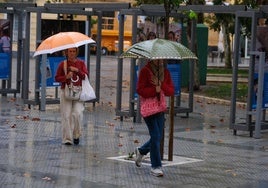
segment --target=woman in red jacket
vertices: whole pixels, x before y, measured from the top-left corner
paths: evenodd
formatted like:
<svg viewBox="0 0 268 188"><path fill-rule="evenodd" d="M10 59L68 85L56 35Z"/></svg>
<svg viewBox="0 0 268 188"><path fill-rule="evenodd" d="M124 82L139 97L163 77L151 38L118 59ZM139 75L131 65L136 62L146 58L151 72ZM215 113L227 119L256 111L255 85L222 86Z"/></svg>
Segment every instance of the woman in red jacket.
<svg viewBox="0 0 268 188"><path fill-rule="evenodd" d="M66 84L70 84L71 80L79 80L74 84L82 86L82 81L88 73L85 63L81 60L77 58L78 52L78 48L71 48L64 51L67 59L59 64L55 77L56 81L61 83L60 106L62 122L62 143L66 145L73 145L71 144L79 145L79 138L81 135L81 130L83 117L84 103L78 100L69 100L65 98L64 91ZM64 65L65 61L67 65L65 70Z"/></svg>
<svg viewBox="0 0 268 188"><path fill-rule="evenodd" d="M137 86L137 93L141 96L139 97L147 98L159 96L161 90L165 96L170 96L174 95L174 87L169 71L164 66L163 60L150 60L140 71ZM149 130L150 138L147 142L140 147L135 149L136 157L136 161L135 159L136 166L140 167L143 158L146 154L150 152L151 166L151 174L158 177L163 176L160 149L160 145L163 134L164 124L165 119L164 112L160 112L143 118Z"/></svg>

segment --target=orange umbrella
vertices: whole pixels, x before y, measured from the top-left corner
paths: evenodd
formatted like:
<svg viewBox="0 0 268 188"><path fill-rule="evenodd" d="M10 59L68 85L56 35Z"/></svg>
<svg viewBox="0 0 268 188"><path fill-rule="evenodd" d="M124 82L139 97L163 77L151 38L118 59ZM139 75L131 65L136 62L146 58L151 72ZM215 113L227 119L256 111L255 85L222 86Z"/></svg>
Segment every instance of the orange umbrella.
<svg viewBox="0 0 268 188"><path fill-rule="evenodd" d="M93 43L95 43L95 41L86 35L78 32L60 32L60 33L53 35L44 40L38 47L33 56L35 57L35 56L43 54L51 54L58 51L64 50L69 48L78 47L82 45Z"/></svg>

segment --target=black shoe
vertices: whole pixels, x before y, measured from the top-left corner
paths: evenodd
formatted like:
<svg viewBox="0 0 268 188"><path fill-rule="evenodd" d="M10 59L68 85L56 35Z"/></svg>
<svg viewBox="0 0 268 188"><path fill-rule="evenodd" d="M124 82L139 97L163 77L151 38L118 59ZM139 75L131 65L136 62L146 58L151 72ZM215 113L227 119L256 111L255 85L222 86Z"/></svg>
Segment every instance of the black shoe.
<svg viewBox="0 0 268 188"><path fill-rule="evenodd" d="M75 139L73 139L74 144L77 145L79 144L79 138Z"/></svg>
<svg viewBox="0 0 268 188"><path fill-rule="evenodd" d="M65 142L67 143L63 143L66 145L73 145L69 142Z"/></svg>

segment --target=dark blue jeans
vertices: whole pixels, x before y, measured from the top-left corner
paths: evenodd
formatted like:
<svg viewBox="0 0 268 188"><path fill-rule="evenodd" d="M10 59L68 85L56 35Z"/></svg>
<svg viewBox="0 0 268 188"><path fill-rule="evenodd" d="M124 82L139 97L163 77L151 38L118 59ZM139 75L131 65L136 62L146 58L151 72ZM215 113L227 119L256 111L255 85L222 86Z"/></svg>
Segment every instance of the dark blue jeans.
<svg viewBox="0 0 268 188"><path fill-rule="evenodd" d="M162 165L161 161L160 146L161 141L163 134L164 123L165 121L164 113L159 113L154 115L146 117L144 119L149 131L150 137L150 139L144 144L139 148L140 153L144 155L146 155L149 151L150 153L151 164L152 168L161 167Z"/></svg>

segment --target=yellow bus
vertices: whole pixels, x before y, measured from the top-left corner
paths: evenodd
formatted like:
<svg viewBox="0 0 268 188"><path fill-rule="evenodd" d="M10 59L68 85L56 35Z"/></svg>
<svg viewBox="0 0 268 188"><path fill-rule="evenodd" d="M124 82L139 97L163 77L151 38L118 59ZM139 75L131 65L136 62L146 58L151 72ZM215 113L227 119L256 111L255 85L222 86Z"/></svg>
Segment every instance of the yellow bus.
<svg viewBox="0 0 268 188"><path fill-rule="evenodd" d="M102 29L102 36L101 43L102 55L112 54L118 52L119 30L114 30ZM125 31L124 34L124 51L128 49L131 45L132 37L132 35L130 31ZM97 32L96 30L92 30L92 37L93 41L95 38L95 41L97 36Z"/></svg>

